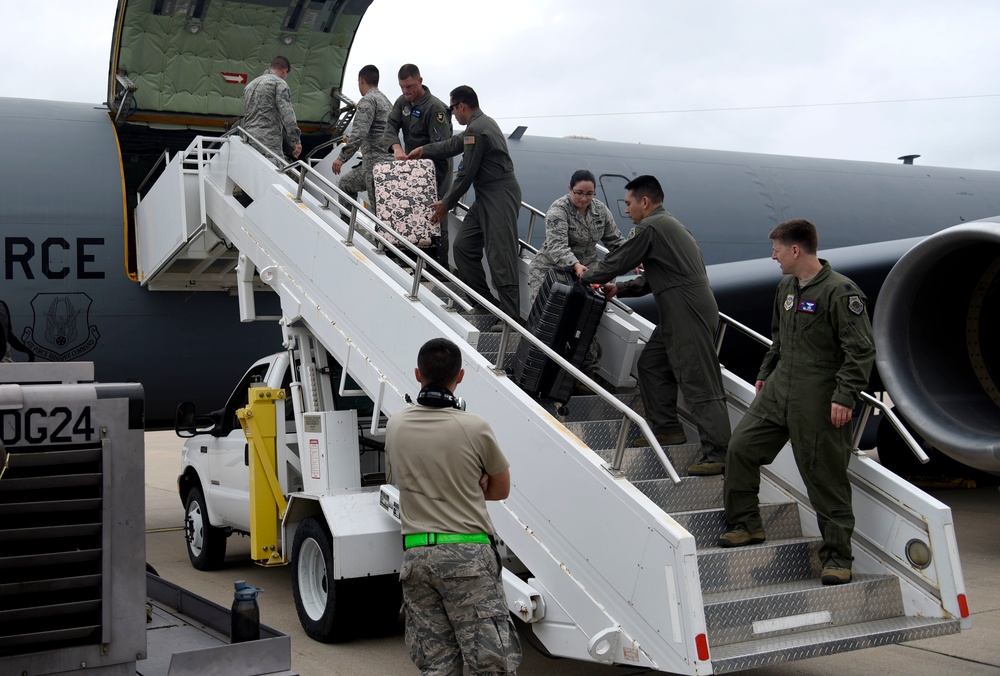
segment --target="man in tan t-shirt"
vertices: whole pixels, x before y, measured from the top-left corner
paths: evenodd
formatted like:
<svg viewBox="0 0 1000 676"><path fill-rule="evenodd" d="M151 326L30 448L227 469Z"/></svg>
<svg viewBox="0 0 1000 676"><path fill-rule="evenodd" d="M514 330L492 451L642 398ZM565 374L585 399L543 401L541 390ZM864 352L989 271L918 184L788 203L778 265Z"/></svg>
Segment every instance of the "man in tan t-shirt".
<svg viewBox="0 0 1000 676"><path fill-rule="evenodd" d="M387 425L386 447L391 479L399 488L404 554L400 576L406 615L406 640L412 660L422 673L462 674L463 657L472 673L513 674L521 660L520 643L507 611L499 560L492 542L494 530L485 501L506 499L510 490L509 466L488 423L479 416L460 410L453 392L464 375L461 350L447 339L434 339L424 344L419 351L415 376L422 387L415 405L391 416Z"/></svg>

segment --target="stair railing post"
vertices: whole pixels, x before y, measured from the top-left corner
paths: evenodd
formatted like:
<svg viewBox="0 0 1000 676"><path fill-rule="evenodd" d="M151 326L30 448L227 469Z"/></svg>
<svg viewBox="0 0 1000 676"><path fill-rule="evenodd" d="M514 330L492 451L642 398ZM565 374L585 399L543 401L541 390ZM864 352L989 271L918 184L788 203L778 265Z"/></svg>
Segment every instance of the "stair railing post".
<svg viewBox="0 0 1000 676"><path fill-rule="evenodd" d="M302 201L302 195L304 188L307 171L306 165L300 163L295 202L300 204Z"/></svg>
<svg viewBox="0 0 1000 676"><path fill-rule="evenodd" d="M408 297L412 302L420 299L418 294L424 267L424 260L419 254L416 258L413 274L413 281L410 294Z"/></svg>
<svg viewBox="0 0 1000 676"><path fill-rule="evenodd" d="M723 342L728 325L723 319L720 323L717 333L715 341L716 355L720 355Z"/></svg>
<svg viewBox="0 0 1000 676"><path fill-rule="evenodd" d="M494 364L494 372L498 374L506 374L504 367L504 362L510 334L510 326L504 322L500 340L499 343L496 361Z"/></svg>
<svg viewBox="0 0 1000 676"><path fill-rule="evenodd" d="M353 238L356 230L357 212L357 206L352 205L348 225L348 230L347 237L343 242L348 246L353 246Z"/></svg>
<svg viewBox="0 0 1000 676"><path fill-rule="evenodd" d="M856 422L853 435L852 448L855 450L859 450L861 441L867 421L871 413L873 408L871 404L867 402L864 402L861 412Z"/></svg>
<svg viewBox="0 0 1000 676"><path fill-rule="evenodd" d="M621 468L623 463L624 454L631 425L631 421L628 416L623 416L623 421L617 441L614 455L611 462L610 471L614 476L623 476L624 474Z"/></svg>

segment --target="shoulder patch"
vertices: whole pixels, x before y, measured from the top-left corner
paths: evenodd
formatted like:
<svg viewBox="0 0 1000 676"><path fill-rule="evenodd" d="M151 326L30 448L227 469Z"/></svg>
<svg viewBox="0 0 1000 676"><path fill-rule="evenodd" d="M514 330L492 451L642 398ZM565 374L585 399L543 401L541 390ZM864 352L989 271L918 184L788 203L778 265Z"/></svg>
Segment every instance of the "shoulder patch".
<svg viewBox="0 0 1000 676"><path fill-rule="evenodd" d="M444 124L446 120L444 111L438 111L435 118L438 124Z"/></svg>
<svg viewBox="0 0 1000 676"><path fill-rule="evenodd" d="M463 141L464 139L464 145L475 145L476 141L476 137L473 135L465 135Z"/></svg>
<svg viewBox="0 0 1000 676"><path fill-rule="evenodd" d="M853 313L857 315L861 315L865 309L864 301L857 295L851 295L848 300L848 309Z"/></svg>

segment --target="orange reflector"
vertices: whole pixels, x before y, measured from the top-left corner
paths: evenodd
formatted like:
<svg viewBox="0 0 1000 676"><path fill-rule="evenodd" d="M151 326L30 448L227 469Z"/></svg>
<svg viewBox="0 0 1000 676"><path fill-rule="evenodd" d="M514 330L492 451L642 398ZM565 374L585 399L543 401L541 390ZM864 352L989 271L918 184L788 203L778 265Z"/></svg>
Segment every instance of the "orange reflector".
<svg viewBox="0 0 1000 676"><path fill-rule="evenodd" d="M700 634L696 636L697 657L700 661L709 661L709 651L707 639L707 634Z"/></svg>
<svg viewBox="0 0 1000 676"><path fill-rule="evenodd" d="M965 594L958 594L958 601L960 612L961 618L966 618L970 616L967 598Z"/></svg>

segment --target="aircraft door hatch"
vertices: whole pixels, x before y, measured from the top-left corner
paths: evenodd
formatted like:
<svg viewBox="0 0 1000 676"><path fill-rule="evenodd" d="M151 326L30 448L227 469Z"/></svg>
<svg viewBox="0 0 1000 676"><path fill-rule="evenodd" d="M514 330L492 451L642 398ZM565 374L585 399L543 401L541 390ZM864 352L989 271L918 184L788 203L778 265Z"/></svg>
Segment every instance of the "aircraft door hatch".
<svg viewBox="0 0 1000 676"><path fill-rule="evenodd" d="M624 199L626 191L625 186L631 179L619 174L602 174L599 178L601 197L612 213L620 231L627 236L628 232L633 228L633 224L627 213Z"/></svg>

